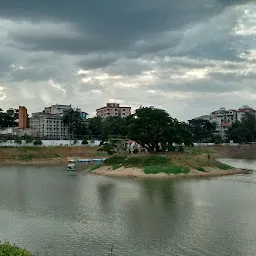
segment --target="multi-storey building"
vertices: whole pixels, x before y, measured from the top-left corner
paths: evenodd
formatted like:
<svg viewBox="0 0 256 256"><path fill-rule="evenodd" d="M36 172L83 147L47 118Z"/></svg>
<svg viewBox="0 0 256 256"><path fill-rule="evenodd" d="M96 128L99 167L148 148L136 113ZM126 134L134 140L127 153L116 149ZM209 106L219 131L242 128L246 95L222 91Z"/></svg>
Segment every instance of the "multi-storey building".
<svg viewBox="0 0 256 256"><path fill-rule="evenodd" d="M26 129L28 126L28 118L27 111L26 107L22 106L19 106L18 115L18 127L21 129Z"/></svg>
<svg viewBox="0 0 256 256"><path fill-rule="evenodd" d="M119 116L123 118L128 116L131 115L131 107L120 107L120 105L116 103L107 103L105 107L100 108L96 110L97 116L100 117L104 118L112 116Z"/></svg>
<svg viewBox="0 0 256 256"><path fill-rule="evenodd" d="M32 113L32 117L30 119L30 125L32 132L34 136L42 138L55 139L66 139L70 137L69 135L69 131L68 126L64 124L63 119L63 117L66 112L67 111L71 109L71 105L53 105L53 106L45 108L42 112L34 113Z"/></svg>
<svg viewBox="0 0 256 256"><path fill-rule="evenodd" d="M252 113L256 115L256 110L246 105L244 106L243 106L237 110L233 109L226 109L223 107L218 110L214 111L209 115L202 116L195 119L199 119L210 120L208 121L213 122L216 124L216 128L215 132L216 134L220 134L223 139L225 138L226 134L226 132L233 124L234 123L238 121L242 121L243 117L244 117L245 113Z"/></svg>

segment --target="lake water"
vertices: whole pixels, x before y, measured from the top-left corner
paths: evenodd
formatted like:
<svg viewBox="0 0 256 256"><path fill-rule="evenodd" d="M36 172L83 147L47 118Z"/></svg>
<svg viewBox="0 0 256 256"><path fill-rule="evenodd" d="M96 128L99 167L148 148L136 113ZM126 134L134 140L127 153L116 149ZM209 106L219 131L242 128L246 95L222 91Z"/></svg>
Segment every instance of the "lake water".
<svg viewBox="0 0 256 256"><path fill-rule="evenodd" d="M35 252L42 252L48 255L81 255L94 256L109 255L112 244L114 245L114 255L160 256L164 255L185 256L208 256L212 255L225 256L245 256L256 255L256 174L244 175L206 179L160 180L127 178L115 178L90 175L83 173L67 173L63 167L44 167L21 166L17 167L0 167L0 240L8 240ZM236 166L256 169L256 161L229 160L225 158L225 162Z"/></svg>

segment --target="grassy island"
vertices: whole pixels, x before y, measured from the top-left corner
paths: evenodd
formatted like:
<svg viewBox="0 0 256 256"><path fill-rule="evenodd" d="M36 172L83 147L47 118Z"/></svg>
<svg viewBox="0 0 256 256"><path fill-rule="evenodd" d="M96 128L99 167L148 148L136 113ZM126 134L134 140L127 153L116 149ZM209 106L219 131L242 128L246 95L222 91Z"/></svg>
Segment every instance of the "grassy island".
<svg viewBox="0 0 256 256"><path fill-rule="evenodd" d="M210 153L204 153L192 151L188 151L184 153L171 152L162 154L134 155L116 155L108 158L102 163L95 166L91 169L92 173L110 176L123 176L146 177L183 177L206 176L218 176L242 173L248 172L247 171L233 168L216 160Z"/></svg>

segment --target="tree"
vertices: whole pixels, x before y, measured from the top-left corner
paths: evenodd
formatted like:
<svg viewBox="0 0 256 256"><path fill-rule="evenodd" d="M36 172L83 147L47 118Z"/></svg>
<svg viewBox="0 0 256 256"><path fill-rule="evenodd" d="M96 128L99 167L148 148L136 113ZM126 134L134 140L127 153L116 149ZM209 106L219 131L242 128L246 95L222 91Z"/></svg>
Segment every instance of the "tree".
<svg viewBox="0 0 256 256"><path fill-rule="evenodd" d="M82 119L80 110L78 109L69 109L71 110L67 111L63 117L63 121L68 127L69 133L73 138L75 137L82 136L88 133L86 122Z"/></svg>
<svg viewBox="0 0 256 256"><path fill-rule="evenodd" d="M200 119L193 119L189 121L189 123L191 127L193 136L193 140L200 143L204 141L209 141L212 135L216 128L216 124L214 123L209 122L208 120Z"/></svg>
<svg viewBox="0 0 256 256"><path fill-rule="evenodd" d="M9 108L5 113L1 108L0 111L0 127L3 128L10 127L14 127L18 126L18 121L17 123L18 115L18 111L17 109Z"/></svg>
<svg viewBox="0 0 256 256"><path fill-rule="evenodd" d="M161 109L157 109L153 107L142 107L137 109L133 115L128 118L128 135L130 139L135 141L144 147L151 152L160 152L160 145L166 145L167 143L171 144L176 141L177 124L177 120L173 119L166 111Z"/></svg>
<svg viewBox="0 0 256 256"><path fill-rule="evenodd" d="M88 124L89 134L92 138L96 138L99 139L102 133L102 126L103 122L102 118L98 117L93 117L95 118L91 118L88 120Z"/></svg>
<svg viewBox="0 0 256 256"><path fill-rule="evenodd" d="M126 119L118 116L113 116L115 117L107 117L102 123L102 134L107 137L111 136L114 137L119 137L123 136L123 137L127 135L127 130Z"/></svg>

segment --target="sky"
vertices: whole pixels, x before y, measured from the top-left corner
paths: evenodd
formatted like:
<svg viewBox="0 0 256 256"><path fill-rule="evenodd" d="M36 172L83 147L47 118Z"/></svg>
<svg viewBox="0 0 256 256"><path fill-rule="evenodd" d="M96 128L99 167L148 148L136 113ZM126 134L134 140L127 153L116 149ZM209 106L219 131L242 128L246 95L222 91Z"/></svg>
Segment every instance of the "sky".
<svg viewBox="0 0 256 256"><path fill-rule="evenodd" d="M133 110L141 106L153 106L167 110L172 116L183 121L209 113L222 107L237 108L246 105L256 108L256 0L143 0L75 0L71 1L33 0L0 0L0 107L4 109L25 105L30 113L39 111L52 104L71 104L89 113L93 118L96 109L103 106L108 102L116 102L123 106L131 106Z"/></svg>

